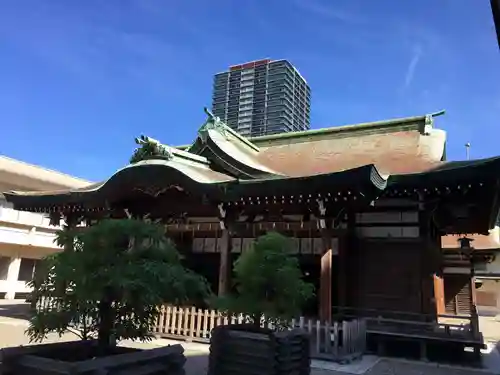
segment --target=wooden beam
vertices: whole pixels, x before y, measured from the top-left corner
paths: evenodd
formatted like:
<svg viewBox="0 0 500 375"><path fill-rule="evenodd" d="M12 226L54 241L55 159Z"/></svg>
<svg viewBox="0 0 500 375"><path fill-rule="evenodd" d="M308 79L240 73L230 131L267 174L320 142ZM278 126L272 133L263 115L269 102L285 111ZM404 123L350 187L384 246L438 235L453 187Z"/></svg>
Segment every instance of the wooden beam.
<svg viewBox="0 0 500 375"><path fill-rule="evenodd" d="M436 312L438 315L443 314L445 314L445 307L444 284L444 280L442 275L433 274L434 288L434 299L436 308Z"/></svg>
<svg viewBox="0 0 500 375"><path fill-rule="evenodd" d="M323 322L330 322L331 320L332 299L331 298L332 271L331 273L332 265L332 250L328 249L324 254L321 259L320 291L319 296L319 310L320 320Z"/></svg>
<svg viewBox="0 0 500 375"><path fill-rule="evenodd" d="M349 255L348 251L348 247L351 242L350 237L346 235L339 238L338 245L338 258L339 262L338 273L338 286L337 284L338 298L337 305L341 307L347 306L347 293L346 295L347 287L347 277L348 265L347 258Z"/></svg>
<svg viewBox="0 0 500 375"><path fill-rule="evenodd" d="M230 261L231 253L231 237L228 229L224 229L219 239L220 243L220 255L219 272L218 295L221 296L226 295L230 290L230 277L232 266Z"/></svg>

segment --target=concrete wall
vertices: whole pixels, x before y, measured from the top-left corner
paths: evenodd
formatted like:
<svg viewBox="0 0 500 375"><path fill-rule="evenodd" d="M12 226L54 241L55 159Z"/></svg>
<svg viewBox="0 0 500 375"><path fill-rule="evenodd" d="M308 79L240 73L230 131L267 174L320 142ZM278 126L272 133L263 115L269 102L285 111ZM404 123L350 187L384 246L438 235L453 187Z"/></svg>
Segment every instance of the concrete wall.
<svg viewBox="0 0 500 375"><path fill-rule="evenodd" d="M483 276L500 276L500 253L498 253L495 257L495 259L490 263L482 263L476 264L475 268L476 274Z"/></svg>
<svg viewBox="0 0 500 375"><path fill-rule="evenodd" d="M31 290L25 285L33 273L36 260L61 250L54 242L56 232L58 228L49 226L49 219L44 215L16 210L0 196L0 298L12 299L24 295ZM0 193L13 190L29 191L48 190L57 190L83 187L91 183L90 182L5 157L0 156Z"/></svg>
<svg viewBox="0 0 500 375"><path fill-rule="evenodd" d="M479 314L485 316L496 316L500 314L500 280L484 279L477 279L476 286L476 303L477 309Z"/></svg>
<svg viewBox="0 0 500 375"><path fill-rule="evenodd" d="M33 191L46 190L55 190L79 188L87 186L91 182L81 179L59 172L26 163L0 155L0 192L11 190L29 190Z"/></svg>

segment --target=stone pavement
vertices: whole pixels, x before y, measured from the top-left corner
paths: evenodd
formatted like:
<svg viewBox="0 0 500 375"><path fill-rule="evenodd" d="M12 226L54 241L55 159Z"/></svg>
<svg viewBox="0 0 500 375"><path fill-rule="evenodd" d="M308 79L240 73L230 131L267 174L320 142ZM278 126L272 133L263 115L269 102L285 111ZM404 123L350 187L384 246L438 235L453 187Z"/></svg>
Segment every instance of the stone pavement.
<svg viewBox="0 0 500 375"><path fill-rule="evenodd" d="M0 348L10 346L29 345L29 338L24 334L27 324L25 320L2 317L0 317ZM186 365L186 375L206 375L208 359L206 349L195 347L187 347L184 344L186 357L188 358ZM76 340L77 336L69 333L60 338L55 334L51 334L43 343L59 342ZM152 343L123 342L123 345L144 348L152 348L156 346L168 344L160 341Z"/></svg>
<svg viewBox="0 0 500 375"><path fill-rule="evenodd" d="M500 317L488 317L480 317L480 329L486 341L491 342L495 342L495 343L500 341Z"/></svg>
<svg viewBox="0 0 500 375"><path fill-rule="evenodd" d="M478 370L426 363L394 359L380 358L372 356L365 356L364 360L350 365L342 366L327 362L314 361L311 375L340 375L355 374L378 375L460 375L500 374L500 367L495 371ZM122 342L123 345L145 348L149 348L177 343L182 343L187 357L186 370L186 375L205 375L208 361L208 346L203 344L178 342L171 340L158 339L148 343ZM27 321L17 314L13 317L0 316L0 347L23 345L30 344L24 332L27 327ZM56 335L51 335L43 342L55 342L76 340L76 335L67 334L60 338ZM488 327L500 331L500 324L495 325L493 321ZM490 332L489 337L494 335Z"/></svg>

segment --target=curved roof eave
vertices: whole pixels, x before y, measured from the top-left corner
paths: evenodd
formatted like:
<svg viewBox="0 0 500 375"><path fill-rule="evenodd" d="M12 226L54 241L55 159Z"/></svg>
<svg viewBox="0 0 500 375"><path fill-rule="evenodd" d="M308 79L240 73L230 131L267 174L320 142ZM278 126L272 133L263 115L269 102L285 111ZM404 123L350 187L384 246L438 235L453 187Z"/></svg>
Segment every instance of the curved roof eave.
<svg viewBox="0 0 500 375"><path fill-rule="evenodd" d="M488 231L495 227L500 209L500 156L488 158L473 160L442 162L438 166L426 171L417 173L400 175L391 175L388 182L388 194L394 189L396 190L405 189L427 189L431 188L447 190L452 187L459 189L465 190L473 184L490 188L485 191L484 195L478 194L477 199L483 201L479 204L485 208L480 215L474 218L475 228L460 228L460 226L455 226L446 234L463 233L475 233L487 235Z"/></svg>
<svg viewBox="0 0 500 375"><path fill-rule="evenodd" d="M436 167L423 172L403 174L391 175L388 182L389 186L393 185L402 186L410 186L414 187L440 183L445 183L449 184L455 182L466 179L471 181L475 178L479 179L496 178L500 178L500 156L488 158L473 160L442 162Z"/></svg>
<svg viewBox="0 0 500 375"><path fill-rule="evenodd" d="M43 192L23 192L17 191L5 192L4 195L7 201L13 203L15 207L44 207L54 205L76 205L86 203L90 203L94 200L100 203L111 200L121 192L141 187L155 186L160 189L178 185L190 189L202 189L235 180L234 178L211 170L207 167L196 166L174 160L154 159L149 159L129 165L119 170L104 182L93 184L85 188ZM125 185L129 189L124 189Z"/></svg>
<svg viewBox="0 0 500 375"><path fill-rule="evenodd" d="M321 174L304 177L296 177L276 176L273 178L265 178L253 180L239 180L233 183L227 185L226 190L225 200L232 200L246 196L259 195L273 196L288 195L316 194L319 196L328 195L328 190L331 192L343 191L360 193L370 200L374 198L384 190L387 184L387 178L378 171L375 165L371 164L360 167L332 173ZM331 185L331 189L324 188Z"/></svg>
<svg viewBox="0 0 500 375"><path fill-rule="evenodd" d="M218 131L213 129L207 130L208 137L211 141L223 155L218 155L223 157L225 162L232 165L233 167L244 171L244 172L248 171L248 174L253 176L274 175L283 176L283 174L274 170L263 164L257 159L258 149L252 148L246 144L239 141L233 142ZM221 154L218 151L217 154Z"/></svg>

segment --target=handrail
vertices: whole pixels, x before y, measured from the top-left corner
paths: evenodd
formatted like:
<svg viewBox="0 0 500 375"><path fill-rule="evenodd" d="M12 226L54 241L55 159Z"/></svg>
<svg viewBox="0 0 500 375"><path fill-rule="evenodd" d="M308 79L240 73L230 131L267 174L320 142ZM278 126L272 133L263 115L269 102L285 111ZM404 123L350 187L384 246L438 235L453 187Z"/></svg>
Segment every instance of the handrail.
<svg viewBox="0 0 500 375"><path fill-rule="evenodd" d="M345 306L332 306L332 309L343 312L344 311L350 311L358 313L374 313L381 316L393 315L413 317L428 318L439 318L462 319L471 319L472 315L469 314L465 315L436 314L429 314L413 312L398 311L388 310L384 310L369 308L361 308Z"/></svg>

